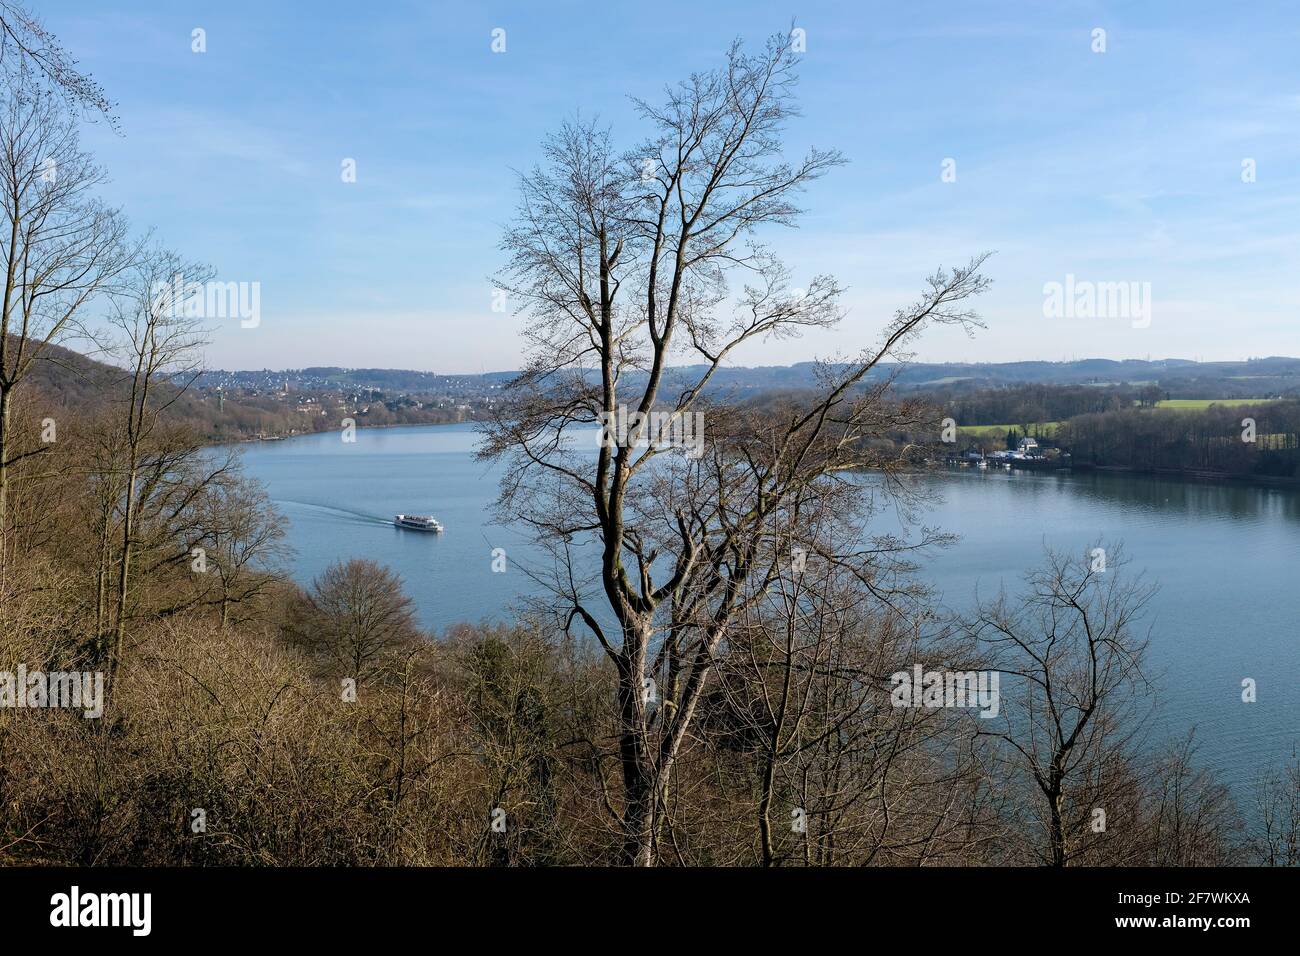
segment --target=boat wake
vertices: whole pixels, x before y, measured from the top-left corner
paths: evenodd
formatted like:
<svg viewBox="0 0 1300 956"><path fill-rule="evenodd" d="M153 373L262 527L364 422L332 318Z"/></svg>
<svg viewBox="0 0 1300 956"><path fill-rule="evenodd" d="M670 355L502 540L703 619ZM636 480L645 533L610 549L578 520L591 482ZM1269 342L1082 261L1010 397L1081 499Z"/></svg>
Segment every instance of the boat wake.
<svg viewBox="0 0 1300 956"><path fill-rule="evenodd" d="M365 525L386 525L391 526L393 520L371 513L341 508L334 506L287 499L274 499L273 504L287 506L291 509L299 509L320 514L333 516L349 523Z"/></svg>

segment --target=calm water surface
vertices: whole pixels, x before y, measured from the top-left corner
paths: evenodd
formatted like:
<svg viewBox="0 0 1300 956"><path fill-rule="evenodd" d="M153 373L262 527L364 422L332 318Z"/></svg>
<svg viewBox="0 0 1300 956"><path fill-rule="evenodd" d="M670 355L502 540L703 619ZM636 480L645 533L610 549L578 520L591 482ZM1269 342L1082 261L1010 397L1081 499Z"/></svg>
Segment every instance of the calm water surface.
<svg viewBox="0 0 1300 956"><path fill-rule="evenodd" d="M1152 627L1149 668L1156 689L1154 735L1178 734L1195 724L1203 758L1223 771L1242 799L1257 767L1289 755L1300 739L1300 491L1106 474L1053 474L963 470L926 476L943 498L923 521L960 535L961 543L926 560L924 574L952 608L969 607L976 592L988 598L1040 561L1044 545L1079 552L1099 538L1123 543L1132 565L1160 584L1147 621ZM365 557L387 564L401 575L425 625L438 630L458 621L507 620L514 600L531 587L517 563L539 557L518 534L489 522L498 473L472 458L478 436L471 425L358 430L355 444L344 444L336 432L243 446L246 471L263 484L287 520L295 576L304 583L339 558ZM396 512L433 513L448 529L442 536L397 530L390 522ZM492 549L503 546L512 562L507 573L491 573ZM1241 703L1242 678L1257 680L1259 703Z"/></svg>

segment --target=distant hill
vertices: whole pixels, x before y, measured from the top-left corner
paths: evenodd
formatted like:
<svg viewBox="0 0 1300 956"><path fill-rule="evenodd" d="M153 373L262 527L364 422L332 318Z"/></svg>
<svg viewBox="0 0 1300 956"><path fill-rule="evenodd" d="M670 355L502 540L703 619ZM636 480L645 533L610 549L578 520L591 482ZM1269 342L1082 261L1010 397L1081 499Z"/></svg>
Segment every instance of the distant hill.
<svg viewBox="0 0 1300 956"><path fill-rule="evenodd" d="M39 393L43 405L52 409L62 407L77 408L88 407L95 403L102 403L104 396L127 376L124 370L92 359L68 348L52 345L44 348L20 387L25 394ZM10 335L10 356L16 346L16 339Z"/></svg>
<svg viewBox="0 0 1300 956"><path fill-rule="evenodd" d="M481 395L491 393L479 375L469 382L452 377L455 388L377 388L361 386L341 375L328 380L323 373L346 371L312 369L314 385L307 387L298 382L284 389L285 373L240 373L233 377L257 379L252 387L234 386L228 373L206 373L179 397L166 396L167 385L155 392L156 399L171 399L166 414L171 421L188 425L212 442L232 442L264 437L276 437L338 429L347 418L362 427L408 424L436 424L474 420L484 416L488 404ZM62 347L48 346L22 383L21 393L28 408L39 417L67 410L88 414L107 412L129 395L130 372ZM425 372L398 372L392 379L416 387L432 378ZM386 370L370 370L379 374L360 378L384 382Z"/></svg>
<svg viewBox="0 0 1300 956"><path fill-rule="evenodd" d="M903 367L896 381L904 390L973 390L1028 384L1137 385L1158 384L1173 398L1246 398L1300 395L1300 358L1270 357L1238 362L1197 362L1183 359L1127 360L1086 359L1069 362L1032 361L1004 363L918 363ZM429 392L481 396L496 390L517 373L506 371L475 375L442 375L414 370L314 367L305 369L207 372L198 384L206 388L339 388L372 389L390 393ZM815 363L799 363L788 366L733 367L719 370L712 382L713 392L747 392L800 390L816 386ZM672 382L687 382L703 370L703 366L685 366L671 370ZM876 380L897 370L890 364L875 371ZM636 376L628 376L629 384L635 384Z"/></svg>
<svg viewBox="0 0 1300 956"><path fill-rule="evenodd" d="M130 373L119 367L99 361L67 348L52 345L46 347L21 386L25 402L41 415L56 414L63 409L88 413L103 413L118 402L125 402L129 393ZM269 432L275 421L260 410L237 401L224 402L224 408L201 390L193 389L169 407L169 415L173 420L184 421L214 440L235 440L263 429Z"/></svg>
<svg viewBox="0 0 1300 956"><path fill-rule="evenodd" d="M171 412L215 440L234 440L262 435L283 435L336 427L342 416L351 416L360 425L397 424L472 420L487 415L505 383L518 373L506 371L475 375L444 375L418 370L314 367L288 370L205 371ZM1300 397L1300 358L1270 357L1238 362L1197 362L1175 358L1155 361L1088 359L1070 362L926 363L876 369L874 379L896 372L900 391L930 393L948 405L967 394L1035 385L1130 386L1158 385L1166 399L1213 399ZM49 347L26 384L50 410L62 407L101 409L116 394L127 372L66 348ZM817 386L815 363L721 369L715 376L710 390L713 395L747 399L806 390ZM704 366L670 368L666 384L669 390L696 379Z"/></svg>

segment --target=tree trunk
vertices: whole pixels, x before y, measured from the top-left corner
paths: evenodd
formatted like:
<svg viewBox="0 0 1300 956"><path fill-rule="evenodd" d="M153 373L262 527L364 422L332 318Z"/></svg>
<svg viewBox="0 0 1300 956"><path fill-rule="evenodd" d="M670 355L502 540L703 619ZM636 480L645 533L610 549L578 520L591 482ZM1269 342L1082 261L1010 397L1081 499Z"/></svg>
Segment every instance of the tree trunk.
<svg viewBox="0 0 1300 956"><path fill-rule="evenodd" d="M1066 857L1065 837L1063 823L1063 793L1060 779L1053 780L1048 792L1050 852L1051 858L1050 865L1054 867L1065 867Z"/></svg>
<svg viewBox="0 0 1300 956"><path fill-rule="evenodd" d="M770 815L775 764L770 761L765 768L759 810L759 820L762 860L762 866L767 867L773 866L775 858Z"/></svg>
<svg viewBox="0 0 1300 956"><path fill-rule="evenodd" d="M641 867L655 866L657 862L657 848L655 836L655 815L652 807L654 788L639 779L630 785L625 781L626 799L630 801L624 815L624 861L626 865Z"/></svg>
<svg viewBox="0 0 1300 956"><path fill-rule="evenodd" d="M624 653L619 662L619 686L618 691L620 756L623 775L624 805L623 820L624 842L623 858L626 865L653 866L657 861L657 787L647 731L647 711L644 684L644 664L650 633L648 624L626 627L624 635Z"/></svg>
<svg viewBox="0 0 1300 956"><path fill-rule="evenodd" d="M111 555L112 547L111 536L112 506L110 498L103 501L99 533L99 555L96 579L96 606L95 653L102 658L108 644L108 590L112 564Z"/></svg>
<svg viewBox="0 0 1300 956"><path fill-rule="evenodd" d="M776 770L781 751L781 740L785 725L792 690L794 661L794 627L792 623L786 628L785 657L783 669L781 698L774 721L768 747L764 755L762 785L759 814L762 860L763 867L772 867L775 863L775 853L770 815L774 794Z"/></svg>
<svg viewBox="0 0 1300 956"><path fill-rule="evenodd" d="M125 619L134 528L135 504L134 494L137 478L135 466L136 452L132 450L132 465L128 475L123 526L123 544L118 579L118 589L113 642L110 653L110 675L115 674L120 657L122 643L124 638Z"/></svg>
<svg viewBox="0 0 1300 956"><path fill-rule="evenodd" d="M3 580L3 573L7 564L8 544L8 480L7 457L9 452L11 392L10 388L0 388L0 580Z"/></svg>

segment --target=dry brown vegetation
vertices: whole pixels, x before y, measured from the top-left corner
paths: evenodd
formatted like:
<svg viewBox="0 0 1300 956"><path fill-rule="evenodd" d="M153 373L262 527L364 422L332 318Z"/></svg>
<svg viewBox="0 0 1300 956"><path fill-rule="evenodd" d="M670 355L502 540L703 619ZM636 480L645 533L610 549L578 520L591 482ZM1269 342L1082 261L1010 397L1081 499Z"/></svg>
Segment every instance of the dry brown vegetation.
<svg viewBox="0 0 1300 956"><path fill-rule="evenodd" d="M266 503L224 492L239 474L223 460L222 481L209 480L215 464L178 435L152 451L174 469L161 484L185 491L187 508L143 507L121 645L95 640L100 616L112 618L120 553L123 498L101 511L113 431L102 422L71 423L46 460L59 467L17 482L0 609L0 669L105 670L110 646L118 660L102 719L63 710L0 709L0 861L7 863L560 865L623 860L623 811L619 783L617 689L602 652L539 617L506 629L461 626L435 640L417 632L393 575L363 561L333 568L305 592L273 573L278 541L260 530L275 524ZM964 865L1052 862L1071 864L1218 863L1247 859L1237 815L1221 784L1195 766L1190 745L1157 753L1118 729L1119 710L1099 714L1085 760L1066 764L1058 841L1035 776L970 711L892 707L887 676L921 658L930 667L987 665L996 655L968 632L918 618L920 590L896 587L886 604L854 572L811 556L802 570L778 562L723 642L663 804L661 865ZM1257 853L1263 862L1294 863L1295 778L1293 769L1258 784L1269 812ZM991 608L968 629L995 622L1007 633L1032 633L1033 596ZM1040 594L1062 580L1079 594L1080 580L1068 565L1040 573ZM1051 661L1063 695L1078 675L1078 657ZM1108 613L1131 608L1123 588L1092 596ZM194 541L213 541L206 573L193 570ZM1091 831L1091 808L1100 800L1108 811L1106 833ZM1102 637L1124 641L1122 619ZM51 485L66 507L47 510ZM1020 656L1020 667L1044 666L1041 659ZM1045 767L1053 753L1030 752Z"/></svg>

